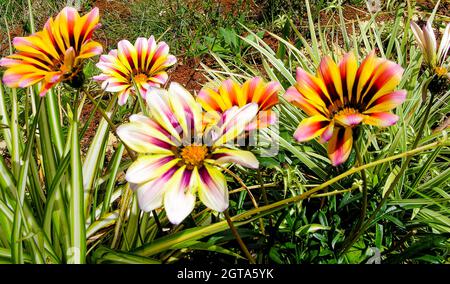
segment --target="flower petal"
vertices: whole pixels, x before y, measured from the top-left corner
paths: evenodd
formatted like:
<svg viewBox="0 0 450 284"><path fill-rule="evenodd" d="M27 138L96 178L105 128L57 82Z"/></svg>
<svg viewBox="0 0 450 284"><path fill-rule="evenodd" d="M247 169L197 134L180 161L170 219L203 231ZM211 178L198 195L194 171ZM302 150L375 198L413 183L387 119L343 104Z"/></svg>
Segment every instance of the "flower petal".
<svg viewBox="0 0 450 284"><path fill-rule="evenodd" d="M398 120L399 118L398 116L389 112L380 112L376 113L371 113L365 116L364 121L362 121L366 124L375 126L380 127L386 127L394 125Z"/></svg>
<svg viewBox="0 0 450 284"><path fill-rule="evenodd" d="M369 81L372 77L375 70L376 65L377 61L376 55L374 50L369 53L369 54L362 62L357 71L355 80L355 84L357 84L357 88L356 95L355 97L352 97L354 103L358 103L360 102L362 98L363 90L365 87L367 90L367 84L369 84Z"/></svg>
<svg viewBox="0 0 450 284"><path fill-rule="evenodd" d="M334 120L332 120L328 126L321 135L320 138L319 142L322 143L328 142L331 138L334 132Z"/></svg>
<svg viewBox="0 0 450 284"><path fill-rule="evenodd" d="M340 61L339 66L342 82L343 91L343 95L350 103L352 100L352 98L357 96L353 92L353 87L355 83L356 75L358 68L358 63L356 57L353 52L345 54L342 60Z"/></svg>
<svg viewBox="0 0 450 284"><path fill-rule="evenodd" d="M129 146L130 148L139 153L158 154L172 154L171 148L174 144L169 142L168 138L162 135L159 131L147 124L138 122L131 122L124 124L120 125L117 129L117 133L121 140Z"/></svg>
<svg viewBox="0 0 450 284"><path fill-rule="evenodd" d="M299 87L297 83L296 86L289 87L283 97L290 103L296 106L304 111L308 116L319 115L323 115L325 116L327 112L324 111L323 107L320 107L312 103L305 98L299 91L300 85Z"/></svg>
<svg viewBox="0 0 450 284"><path fill-rule="evenodd" d="M179 123L183 130L184 136L186 138L191 138L195 136L191 132L192 128L195 134L200 133L202 126L202 112L201 105L195 101L194 97L183 87L179 83L174 82L169 85L169 100L175 115Z"/></svg>
<svg viewBox="0 0 450 284"><path fill-rule="evenodd" d="M319 115L309 117L302 120L298 126L294 134L294 137L297 141L302 142L310 140L320 135L325 131L327 126L329 126L330 122L327 118Z"/></svg>
<svg viewBox="0 0 450 284"><path fill-rule="evenodd" d="M363 121L364 117L365 116L359 113L347 113L343 112L345 113L339 113L334 116L334 120L338 123L343 126L348 127L354 126L359 124Z"/></svg>
<svg viewBox="0 0 450 284"><path fill-rule="evenodd" d="M377 99L370 105L368 110L364 111L365 114L379 112L384 112L389 111L395 108L400 105L405 101L407 94L406 90L398 90L400 91L395 91L382 96Z"/></svg>
<svg viewBox="0 0 450 284"><path fill-rule="evenodd" d="M259 111L256 118L252 122L248 124L245 130L250 131L258 129L262 129L274 124L278 121L278 114L271 110L266 110L268 111Z"/></svg>
<svg viewBox="0 0 450 284"><path fill-rule="evenodd" d="M156 178L160 176L175 165L176 165L179 160L173 155L144 155L138 157L137 160L132 163L128 169L125 177L128 182L139 184Z"/></svg>
<svg viewBox="0 0 450 284"><path fill-rule="evenodd" d="M228 108L227 107L224 102L218 91L205 87L200 90L200 91L197 96L198 101L206 111L224 111Z"/></svg>
<svg viewBox="0 0 450 284"><path fill-rule="evenodd" d="M184 166L179 169L165 185L164 204L165 209L169 220L172 224L179 224L191 213L195 206L196 197L193 193L192 182L191 180L195 180L196 178L193 171L187 170L185 166Z"/></svg>
<svg viewBox="0 0 450 284"><path fill-rule="evenodd" d="M228 208L229 204L229 196L227 187L227 183L224 175L218 170L213 166L206 165L199 169L200 182L200 186L198 190L199 198L207 207L219 212L223 212Z"/></svg>
<svg viewBox="0 0 450 284"><path fill-rule="evenodd" d="M166 185L173 176L178 169L177 165L168 170L159 177L155 179L149 181L138 185L130 183L131 186L134 187L136 192L139 206L143 211L148 212L158 208L162 207L163 203L163 197L166 190Z"/></svg>
<svg viewBox="0 0 450 284"><path fill-rule="evenodd" d="M339 102L343 104L344 102L343 98L342 81L340 76L340 72L339 68L336 63L332 60L330 56L326 56L321 60L318 71L318 74L323 81L325 85L331 100L331 102L335 104Z"/></svg>
<svg viewBox="0 0 450 284"><path fill-rule="evenodd" d="M259 163L257 159L253 153L249 151L239 150L234 150L226 148L220 148L213 151L211 159L213 161L220 164L227 163L236 163L241 165L245 167L256 169L259 167Z"/></svg>
<svg viewBox="0 0 450 284"><path fill-rule="evenodd" d="M220 129L218 139L214 142L213 146L219 146L228 142L230 142L237 137L244 131L247 126L255 117L258 111L258 105L255 103L250 103L241 108L233 107L226 111L222 116L223 124Z"/></svg>
<svg viewBox="0 0 450 284"><path fill-rule="evenodd" d="M181 137L180 134L183 130L172 108L170 103L169 98L170 93L163 89L152 87L148 89L146 100L148 105L153 119L175 138L176 140L181 141Z"/></svg>
<svg viewBox="0 0 450 284"><path fill-rule="evenodd" d="M438 55L438 65L443 65L447 57L447 55L450 50L450 23L448 23L443 33L439 48L437 55Z"/></svg>
<svg viewBox="0 0 450 284"><path fill-rule="evenodd" d="M339 165L345 162L348 158L351 152L353 140L352 133L352 129L348 127L347 128L337 127L334 132L333 135L328 143L328 154L333 166Z"/></svg>

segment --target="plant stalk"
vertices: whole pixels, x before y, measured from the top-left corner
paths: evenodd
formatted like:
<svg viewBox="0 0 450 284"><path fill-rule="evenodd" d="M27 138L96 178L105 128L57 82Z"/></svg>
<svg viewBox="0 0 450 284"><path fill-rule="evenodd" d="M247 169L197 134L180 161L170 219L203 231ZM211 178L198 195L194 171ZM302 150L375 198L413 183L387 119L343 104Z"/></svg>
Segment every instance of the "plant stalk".
<svg viewBox="0 0 450 284"><path fill-rule="evenodd" d="M403 175L404 172L408 166L411 159L412 159L412 155L406 157L405 161L402 165L399 172L396 176L391 184L380 202L377 207L368 219L360 229L355 234L349 242L343 246L343 249L341 250L341 254L345 253L354 243L369 226L376 217L378 213L381 209L395 188L398 182ZM435 95L432 91L421 123L413 144L412 149L416 149L423 134L424 129L426 124L427 124L432 105L434 100Z"/></svg>
<svg viewBox="0 0 450 284"><path fill-rule="evenodd" d="M244 242L242 240L237 230L234 226L229 214L228 209L224 211L224 215L231 231L242 250L251 264L256 264L256 263L253 257L250 253Z"/></svg>

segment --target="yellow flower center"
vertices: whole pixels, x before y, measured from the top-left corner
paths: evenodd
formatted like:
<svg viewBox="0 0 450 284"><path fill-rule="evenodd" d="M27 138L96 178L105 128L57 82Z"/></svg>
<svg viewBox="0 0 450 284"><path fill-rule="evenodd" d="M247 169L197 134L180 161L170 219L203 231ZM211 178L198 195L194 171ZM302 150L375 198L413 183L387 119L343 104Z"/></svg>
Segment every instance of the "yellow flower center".
<svg viewBox="0 0 450 284"><path fill-rule="evenodd" d="M338 111L336 115L344 115L359 114L359 111L351 107L346 107L344 108L339 111Z"/></svg>
<svg viewBox="0 0 450 284"><path fill-rule="evenodd" d="M185 163L185 164L193 166L198 166L202 165L208 153L208 148L204 145L191 145L184 147L181 151L181 156Z"/></svg>
<svg viewBox="0 0 450 284"><path fill-rule="evenodd" d="M443 67L435 67L435 70L434 70L436 74L438 77L442 77L446 75L447 73L447 69Z"/></svg>
<svg viewBox="0 0 450 284"><path fill-rule="evenodd" d="M134 76L134 78L135 82L137 83L141 83L146 82L148 78L146 74L140 73Z"/></svg>

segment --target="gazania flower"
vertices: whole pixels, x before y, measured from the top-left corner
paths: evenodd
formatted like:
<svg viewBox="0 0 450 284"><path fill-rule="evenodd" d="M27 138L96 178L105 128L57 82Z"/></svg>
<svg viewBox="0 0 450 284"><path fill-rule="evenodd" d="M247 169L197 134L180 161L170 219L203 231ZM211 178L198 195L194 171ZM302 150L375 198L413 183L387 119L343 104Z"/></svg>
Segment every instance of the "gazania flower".
<svg viewBox="0 0 450 284"><path fill-rule="evenodd" d="M83 61L88 58L101 54L102 50L101 44L90 39L93 33L99 26L99 9L95 8L85 15L81 17L74 8L66 7L54 19L50 18L46 23L43 30L35 33L27 37L16 37L13 41L13 45L18 52L0 60L0 65L7 67L3 77L4 83L10 87L14 88L31 86L39 82L43 82L40 92L41 97L53 86L59 82L66 82L75 87L79 87L82 71Z"/></svg>
<svg viewBox="0 0 450 284"><path fill-rule="evenodd" d="M180 223L194 208L197 192L200 199L207 207L220 212L225 210L228 206L228 197L227 182L218 165L229 163L236 163L249 168L257 168L259 164L256 158L251 152L231 148L230 144L244 129L249 122L254 119L258 108L256 104L249 104L241 108L234 107L225 112L214 125L205 125L202 121L202 109L189 92L176 83L172 83L169 87L168 91L155 88L150 90L146 100L151 116L149 117L139 114L132 115L129 122L118 127L117 132L122 141L139 154L138 158L129 168L126 173L126 179L137 193L138 201L140 208L145 211L151 211L164 205L169 221L175 224Z"/></svg>
<svg viewBox="0 0 450 284"><path fill-rule="evenodd" d="M259 110L256 120L248 126L248 130L259 128L263 128L274 123L277 119L276 114L270 109L278 103L278 93L281 88L280 84L277 82L271 82L267 83L261 78L255 77L248 80L242 85L239 84L230 79L222 82L220 86L216 89L213 89L205 87L198 94L197 99L201 104L205 110L223 112L234 106L242 107L249 103L254 103L258 104Z"/></svg>
<svg viewBox="0 0 450 284"><path fill-rule="evenodd" d="M447 24L444 33L440 42L439 49L437 47L437 41L433 30L431 21L427 21L426 25L421 28L414 22L411 21L411 27L414 35L423 55L425 63L426 63L433 73L439 76L445 76L448 72L444 65L448 53L450 49L450 24ZM450 77L450 73L448 76Z"/></svg>
<svg viewBox="0 0 450 284"><path fill-rule="evenodd" d="M101 55L99 64L97 62L97 67L102 70L102 74L93 78L98 81L103 81L102 88L109 92L119 92L119 105L125 104L130 94L135 94L134 86L136 85L141 96L145 99L149 87L158 87L166 82L168 78L168 74L166 73L166 69L176 63L176 58L169 54L169 46L164 42L157 43L152 35L149 39L143 38L138 38L133 46L128 40L123 40L118 43L118 49L110 51L108 55Z"/></svg>
<svg viewBox="0 0 450 284"><path fill-rule="evenodd" d="M352 129L361 124L366 124L381 127L386 127L396 123L399 117L389 111L402 103L406 97L406 90L393 91L400 82L403 71L402 67L390 61L376 57L375 53L371 52L363 61L359 67L356 58L353 53L346 54L338 66L329 56L322 59L316 76L310 74L298 67L297 72L297 82L294 86L289 88L284 96L287 100L300 108L309 116L300 123L294 135L300 143L320 136L320 142L328 142L328 154L333 165L338 165L346 161L350 154L353 142Z"/></svg>

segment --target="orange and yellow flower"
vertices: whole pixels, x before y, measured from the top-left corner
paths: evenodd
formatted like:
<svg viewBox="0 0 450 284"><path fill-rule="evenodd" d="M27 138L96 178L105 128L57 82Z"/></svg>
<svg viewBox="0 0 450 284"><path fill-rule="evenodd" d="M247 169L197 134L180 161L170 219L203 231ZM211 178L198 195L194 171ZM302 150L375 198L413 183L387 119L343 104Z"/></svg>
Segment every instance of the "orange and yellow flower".
<svg viewBox="0 0 450 284"><path fill-rule="evenodd" d="M406 98L406 90L395 90L401 79L403 72L403 68L394 62L376 57L375 52L371 52L358 67L357 59L353 53L346 53L338 66L329 56L323 58L319 66L316 77L300 68L297 69L297 83L288 89L284 98L304 111L309 117L302 120L293 136L300 142L319 137L321 142L328 142L328 155L333 165L339 165L347 160L351 152L353 141L353 128L361 124L366 124L381 127L391 126L397 122L398 116L389 111L401 104Z"/></svg>
<svg viewBox="0 0 450 284"><path fill-rule="evenodd" d="M194 209L197 192L201 201L209 208L221 212L227 209L229 201L228 196L227 181L221 171L220 165L232 163L236 163L249 168L258 168L259 164L257 159L251 152L238 149L233 146L234 139L244 131L247 124L255 118L258 108L254 102L239 108L235 106L221 114L221 118L211 124L203 122L204 112L193 96L180 85L172 82L167 91L157 88L151 88L147 97L147 104L150 113L150 117L139 114L132 115L129 122L118 127L117 132L122 141L139 154L138 158L128 169L126 173L126 179L137 195L140 208L145 211L151 211L164 205L169 221L175 224L182 222Z"/></svg>
<svg viewBox="0 0 450 284"><path fill-rule="evenodd" d="M259 109L256 120L249 124L247 130L250 130L258 128L264 128L276 122L277 118L276 114L271 108L278 103L278 93L281 88L280 84L277 82L272 82L266 83L261 77L255 77L248 80L243 84L241 85L230 79L223 81L217 89L213 89L205 87L201 89L197 97L197 99L206 111L212 111L223 112L235 106L242 107L249 103L255 103L258 105Z"/></svg>
<svg viewBox="0 0 450 284"><path fill-rule="evenodd" d="M118 43L118 49L110 51L108 55L102 55L97 66L103 73L93 78L98 81L102 81L102 88L109 92L117 92L119 99L119 105L124 105L130 94L135 94L134 85L136 85L141 96L145 99L149 88L152 87L158 87L166 83L168 76L166 69L176 63L176 57L169 54L169 46L164 42L157 43L152 35L149 39L143 38L138 38L133 46L128 40L123 40Z"/></svg>
<svg viewBox="0 0 450 284"><path fill-rule="evenodd" d="M10 87L14 88L31 86L39 82L43 82L40 92L41 97L53 86L59 82L66 82L75 84L77 81L77 77L82 71L82 62L86 59L102 53L102 47L100 43L92 40L92 34L99 26L99 9L95 8L82 17L74 8L66 7L54 19L50 18L45 24L44 29L26 37L16 37L13 41L13 45L18 52L0 60L0 65L8 68L4 74L3 79L4 83Z"/></svg>

